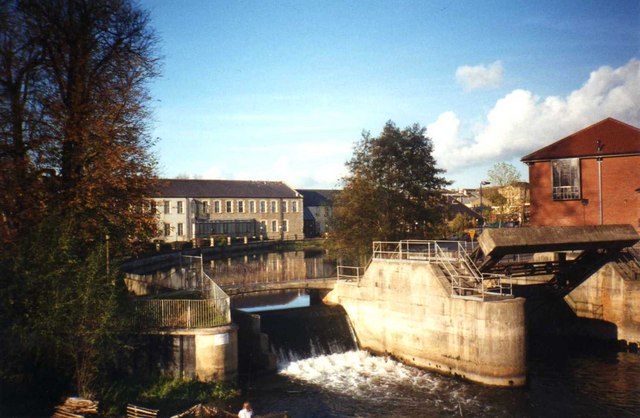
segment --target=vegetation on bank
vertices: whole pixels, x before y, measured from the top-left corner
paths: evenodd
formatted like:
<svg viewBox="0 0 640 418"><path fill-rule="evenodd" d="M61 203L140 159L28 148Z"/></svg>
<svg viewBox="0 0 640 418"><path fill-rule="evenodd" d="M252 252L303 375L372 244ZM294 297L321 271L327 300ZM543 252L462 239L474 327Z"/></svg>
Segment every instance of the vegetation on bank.
<svg viewBox="0 0 640 418"><path fill-rule="evenodd" d="M229 404L238 400L239 392L236 388L227 383L218 381L210 382L202 382L169 377L156 377L158 378L138 381L134 379L113 384L110 390L109 396L110 402L108 407L100 408L101 414L108 416L123 416L128 403L148 408L160 410L163 416L172 415L181 412L198 403L210 405L229 410Z"/></svg>
<svg viewBox="0 0 640 418"><path fill-rule="evenodd" d="M67 395L74 394L99 400L104 407L113 402L113 382L130 380L136 337L131 331L131 303L114 260L137 251L139 244L155 236L156 222L152 213L145 209L146 197L153 193L156 165L151 150L153 142L148 131L148 82L159 73L155 34L148 25L149 15L129 0L99 0L21 1L8 0L0 3L0 158L0 245L0 375L0 415L41 415Z"/></svg>

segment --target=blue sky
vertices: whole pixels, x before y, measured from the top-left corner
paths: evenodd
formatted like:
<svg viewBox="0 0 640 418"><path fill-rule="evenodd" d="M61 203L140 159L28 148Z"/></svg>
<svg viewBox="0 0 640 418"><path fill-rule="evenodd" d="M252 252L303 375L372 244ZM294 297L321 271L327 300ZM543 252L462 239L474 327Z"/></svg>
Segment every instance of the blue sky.
<svg viewBox="0 0 640 418"><path fill-rule="evenodd" d="M295 187L332 188L345 173L344 164L364 129L376 136L388 119L402 127L415 123L425 126L434 143L434 155L455 187L475 187L495 162L512 162L527 180L526 168L518 159L536 149L609 116L640 127L640 1L368 1L179 1L145 0L140 5L151 13L151 24L161 38L160 47L164 60L162 76L151 84L154 115L152 135L159 139L155 148L162 178L184 175L206 178L282 180Z"/></svg>

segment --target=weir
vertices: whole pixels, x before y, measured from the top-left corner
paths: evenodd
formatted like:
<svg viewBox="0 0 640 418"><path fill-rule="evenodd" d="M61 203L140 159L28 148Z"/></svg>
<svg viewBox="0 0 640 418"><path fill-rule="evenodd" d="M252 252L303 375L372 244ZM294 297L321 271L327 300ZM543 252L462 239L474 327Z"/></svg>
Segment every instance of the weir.
<svg viewBox="0 0 640 418"><path fill-rule="evenodd" d="M485 275L474 269L461 242L402 241L394 243L375 242L372 259L363 274L342 274L353 269L341 267L335 289L327 295L324 302L342 305L348 314L361 348L380 354L389 354L409 364L459 376L474 381L497 386L521 386L526 381L526 362L524 312L524 299L513 297L508 286L500 275Z"/></svg>
<svg viewBox="0 0 640 418"><path fill-rule="evenodd" d="M517 295L527 295L531 307L531 297L539 297L538 306L550 306L564 299L573 312L597 318L594 305L579 305L589 298L581 285L593 275L598 280L597 289L607 289L602 277L605 266L613 265L617 273L610 276L629 290L627 299L623 294L618 316L609 314L612 321L605 330L609 338L622 335L638 337L639 323L627 313L638 312L637 283L630 283L640 278L637 260L620 252L625 248L634 245L640 238L631 225L607 225L603 226L508 229L485 231L479 238L479 249L470 253L458 242L422 241L374 242L371 262L366 268L339 266L337 287L326 296L325 302L342 305L348 314L362 348L378 353L390 354L411 365L457 375L472 381L501 386L524 385L526 378L526 320L532 309L525 312L525 299ZM554 261L531 260L510 262L511 254L554 253ZM606 319L607 307L600 306L600 317ZM540 280L529 281L530 276L539 276ZM526 288L545 291L526 292Z"/></svg>

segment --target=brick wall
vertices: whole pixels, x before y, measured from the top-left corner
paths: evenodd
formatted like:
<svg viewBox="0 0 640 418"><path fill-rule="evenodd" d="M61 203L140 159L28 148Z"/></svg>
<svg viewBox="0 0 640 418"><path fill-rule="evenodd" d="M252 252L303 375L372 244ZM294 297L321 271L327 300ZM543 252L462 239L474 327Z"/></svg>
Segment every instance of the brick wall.
<svg viewBox="0 0 640 418"><path fill-rule="evenodd" d="M564 226L595 225L599 223L598 169L596 158L580 160L582 199L587 199L589 204L583 205L581 200L557 201L552 200L552 179L550 162L537 162L529 166L529 177L531 192L530 225L535 226ZM640 193L634 192L640 185L640 156L629 156L625 157L612 157L604 158L601 164L602 174L602 188L603 224L632 224L640 233Z"/></svg>

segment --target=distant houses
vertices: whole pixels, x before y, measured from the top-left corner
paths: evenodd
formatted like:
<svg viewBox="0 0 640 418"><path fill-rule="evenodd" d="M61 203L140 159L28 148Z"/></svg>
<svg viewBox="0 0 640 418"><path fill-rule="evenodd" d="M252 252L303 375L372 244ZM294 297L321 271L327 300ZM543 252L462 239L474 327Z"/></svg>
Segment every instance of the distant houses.
<svg viewBox="0 0 640 418"><path fill-rule="evenodd" d="M151 209L156 213L159 225L159 235L156 240L169 243L187 241L207 240L218 237L266 239L279 240L292 240L304 238L303 225L303 200L300 194L282 182L266 181L164 179L160 183L156 196L150 200Z"/></svg>
<svg viewBox="0 0 640 418"><path fill-rule="evenodd" d="M529 166L529 174L531 201L530 222L531 226L570 226L608 224L632 224L640 233L640 148L640 129L611 118L607 118L557 141L522 158L523 162Z"/></svg>
<svg viewBox="0 0 640 418"><path fill-rule="evenodd" d="M333 199L337 190L329 189L298 189L297 191L303 196L304 214L304 230L305 236L309 237L324 236L329 230L329 223L332 215Z"/></svg>

